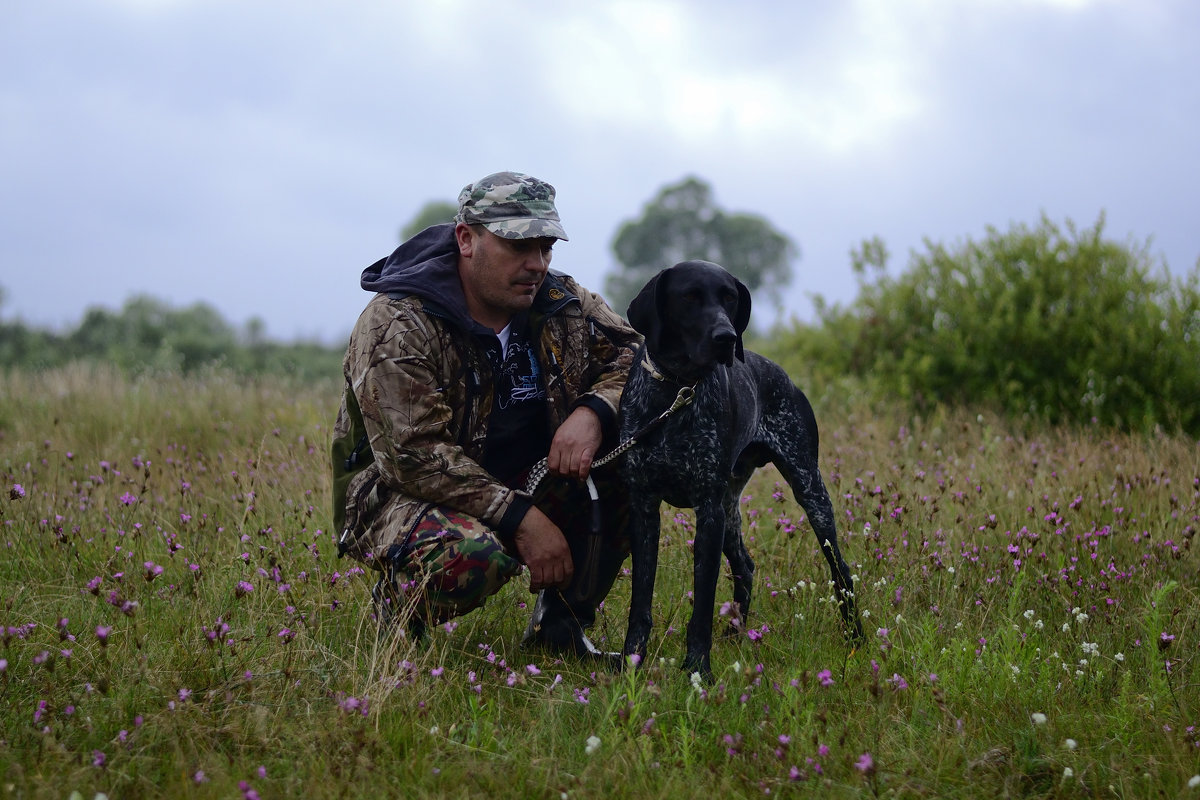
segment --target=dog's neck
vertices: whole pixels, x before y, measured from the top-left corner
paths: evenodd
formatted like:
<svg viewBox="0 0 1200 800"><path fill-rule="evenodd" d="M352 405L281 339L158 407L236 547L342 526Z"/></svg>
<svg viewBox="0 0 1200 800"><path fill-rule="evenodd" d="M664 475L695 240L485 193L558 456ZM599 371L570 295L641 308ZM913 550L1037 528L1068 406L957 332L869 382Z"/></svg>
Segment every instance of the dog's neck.
<svg viewBox="0 0 1200 800"><path fill-rule="evenodd" d="M654 380L664 383L669 383L682 386L687 385L695 385L698 381L684 379L677 376L663 367L652 358L648 349L644 349L643 356L641 362L641 366Z"/></svg>

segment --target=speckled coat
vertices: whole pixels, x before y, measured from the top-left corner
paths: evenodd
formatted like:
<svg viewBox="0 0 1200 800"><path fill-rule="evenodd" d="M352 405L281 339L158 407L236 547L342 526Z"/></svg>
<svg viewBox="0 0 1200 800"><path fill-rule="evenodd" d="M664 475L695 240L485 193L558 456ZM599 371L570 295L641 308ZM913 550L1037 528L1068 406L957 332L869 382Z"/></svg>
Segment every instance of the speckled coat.
<svg viewBox="0 0 1200 800"><path fill-rule="evenodd" d="M343 546L349 554L370 564L401 545L430 504L444 506L484 521L504 538L510 537L533 502L528 496L501 483L481 467L494 393L492 370L472 326L446 297L378 293L367 305L353 330L344 363L346 387L334 431L334 441L348 437L357 405L374 462L351 479L346 500ZM545 384L550 431L555 430L577 406L586 405L599 415L605 432L605 449L615 442L619 398L640 336L599 298L566 275L551 272L541 286L530 314L531 331Z"/></svg>

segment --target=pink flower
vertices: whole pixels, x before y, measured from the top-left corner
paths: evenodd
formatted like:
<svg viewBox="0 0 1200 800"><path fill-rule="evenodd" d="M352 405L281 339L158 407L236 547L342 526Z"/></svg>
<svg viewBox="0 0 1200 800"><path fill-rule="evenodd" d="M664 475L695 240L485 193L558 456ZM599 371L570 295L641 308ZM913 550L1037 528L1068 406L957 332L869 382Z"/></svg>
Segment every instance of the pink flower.
<svg viewBox="0 0 1200 800"><path fill-rule="evenodd" d="M119 499L122 504L128 506L133 504L137 502L137 497L129 492L125 492Z"/></svg>
<svg viewBox="0 0 1200 800"><path fill-rule="evenodd" d="M864 752L855 763L855 767L864 774L869 776L873 773L875 768L872 756L869 752Z"/></svg>
<svg viewBox="0 0 1200 800"><path fill-rule="evenodd" d="M817 677L822 686L828 687L834 684L831 671L828 668L818 673Z"/></svg>

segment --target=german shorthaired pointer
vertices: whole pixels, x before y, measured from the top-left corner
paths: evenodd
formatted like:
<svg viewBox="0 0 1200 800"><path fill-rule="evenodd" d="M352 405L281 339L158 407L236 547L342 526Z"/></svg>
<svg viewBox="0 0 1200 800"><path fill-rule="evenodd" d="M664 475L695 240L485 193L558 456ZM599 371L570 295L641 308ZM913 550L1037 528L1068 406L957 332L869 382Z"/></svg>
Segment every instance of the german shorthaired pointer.
<svg viewBox="0 0 1200 800"><path fill-rule="evenodd" d="M848 637L861 641L862 629L854 602L852 578L838 548L833 507L818 467L818 432L811 404L778 365L755 353L743 351L741 336L749 322L751 302L747 288L720 266L706 261L687 261L662 271L643 288L627 310L628 321L645 337L621 399L620 426L622 440L649 427L653 430L626 453L622 468L630 492L633 581L629 623L622 653L645 658L651 626L651 604L657 564L661 502L697 511L694 551L694 608L687 628L685 669L711 679L710 655L714 605L722 552L729 561L733 579L733 597L742 618L749 612L754 564L741 536L740 493L754 470L770 461L776 465L806 512L829 565ZM673 403L683 387L694 387L694 400L656 426L650 423Z"/></svg>

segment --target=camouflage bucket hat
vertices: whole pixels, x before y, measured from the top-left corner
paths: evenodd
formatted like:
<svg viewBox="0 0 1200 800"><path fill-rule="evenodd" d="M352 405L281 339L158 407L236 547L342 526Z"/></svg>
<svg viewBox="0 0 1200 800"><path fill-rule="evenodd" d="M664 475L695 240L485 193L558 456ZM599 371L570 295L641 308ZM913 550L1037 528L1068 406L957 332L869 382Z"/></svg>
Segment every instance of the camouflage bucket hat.
<svg viewBox="0 0 1200 800"><path fill-rule="evenodd" d="M524 174L512 172L499 172L485 177L464 187L458 197L459 210L454 220L467 224L482 224L493 233L503 238L514 239L549 237L564 240L568 239L554 204L555 188L548 183Z"/></svg>

